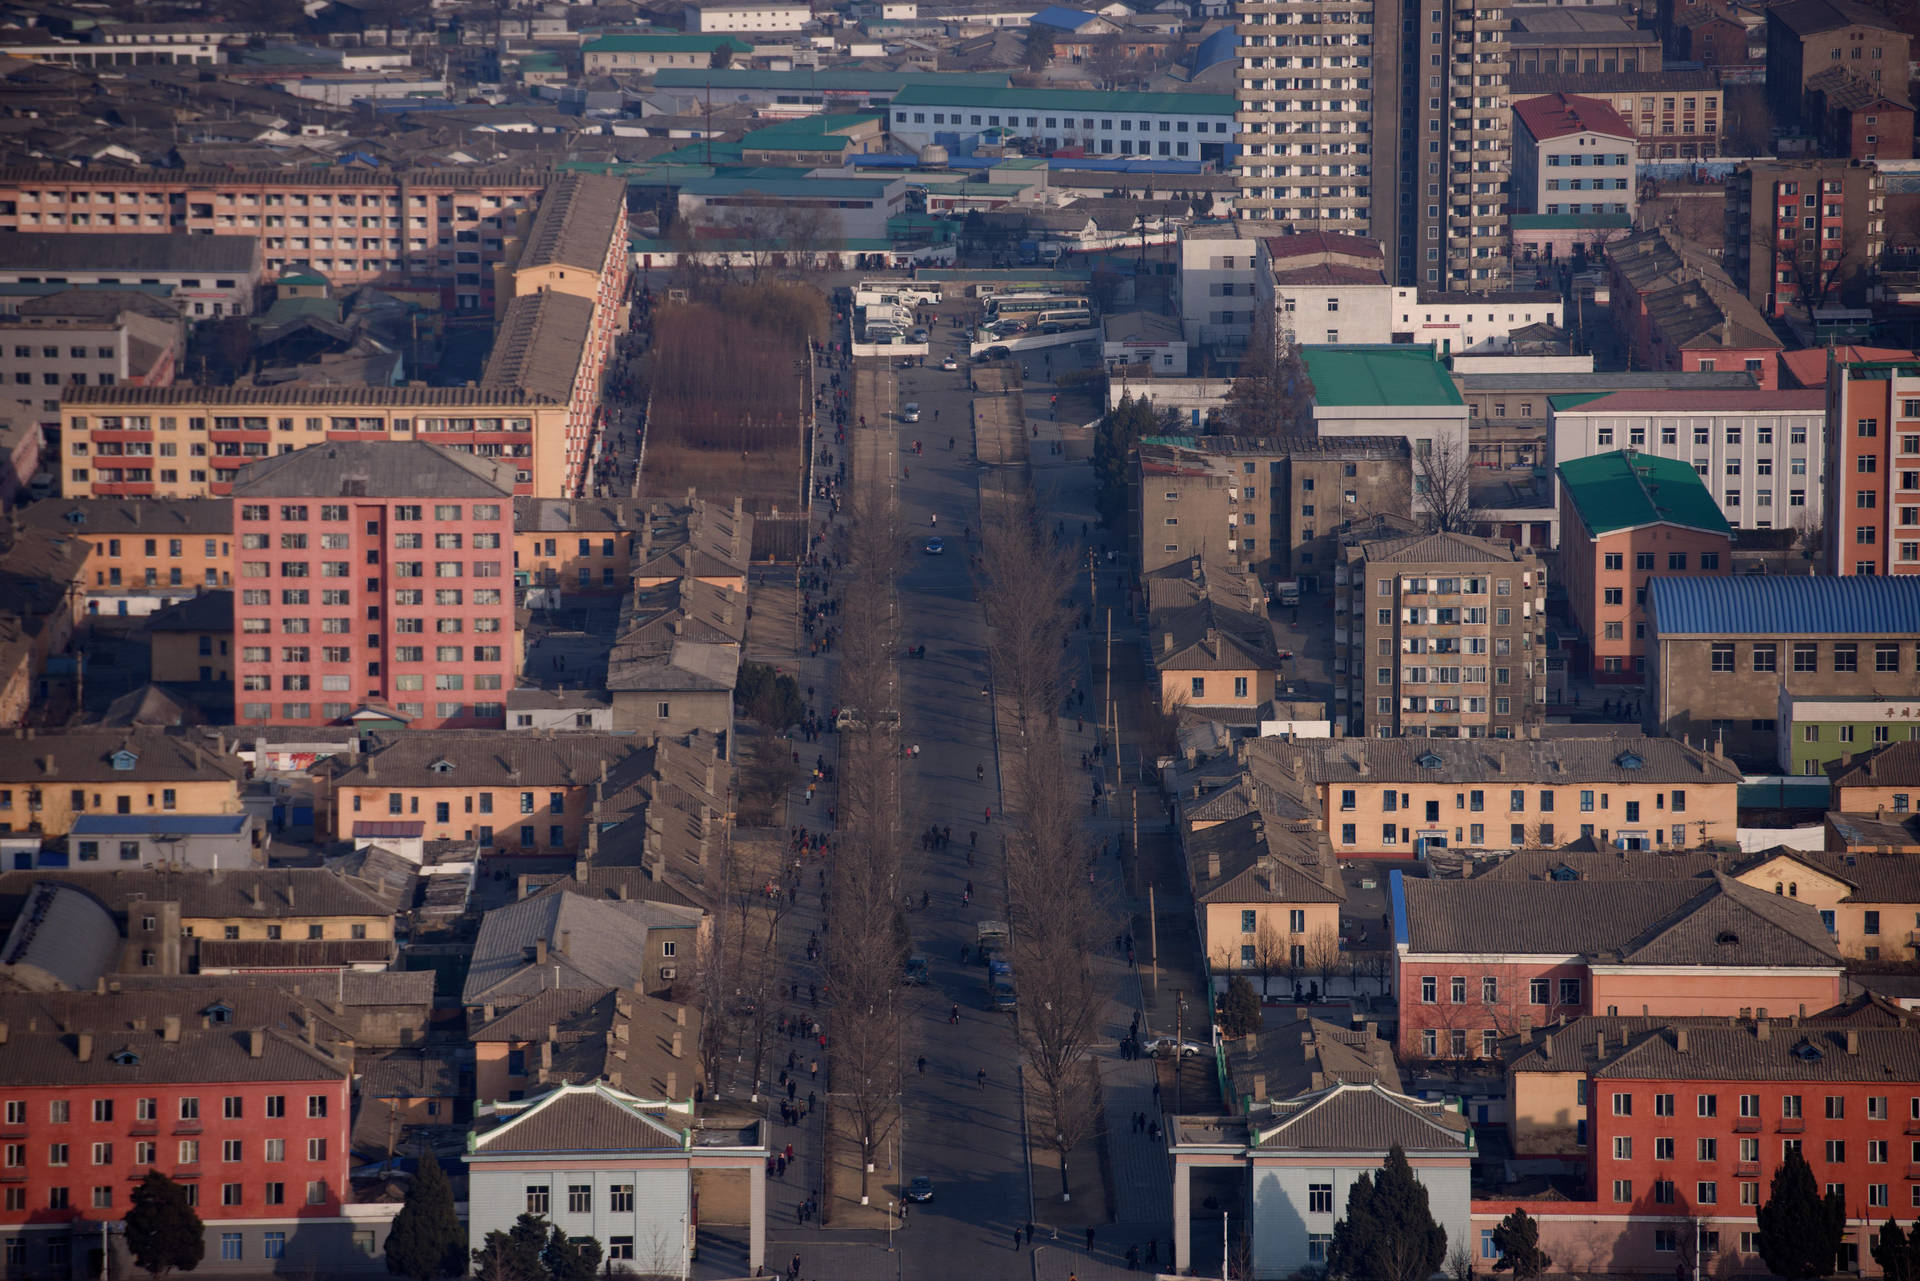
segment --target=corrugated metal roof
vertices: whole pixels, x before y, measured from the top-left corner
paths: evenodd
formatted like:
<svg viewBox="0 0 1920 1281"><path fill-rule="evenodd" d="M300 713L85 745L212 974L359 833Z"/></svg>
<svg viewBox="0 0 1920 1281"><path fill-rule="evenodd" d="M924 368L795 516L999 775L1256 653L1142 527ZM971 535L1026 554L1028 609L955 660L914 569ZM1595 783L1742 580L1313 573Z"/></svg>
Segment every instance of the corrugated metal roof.
<svg viewBox="0 0 1920 1281"><path fill-rule="evenodd" d="M1668 636L1694 634L1731 635L1886 635L1920 633L1920 578L1884 576L1778 576L1743 575L1724 577L1698 576L1654 577L1649 583L1649 616L1657 633Z"/></svg>
<svg viewBox="0 0 1920 1281"><path fill-rule="evenodd" d="M1631 451L1616 451L1563 462L1557 469L1570 500L1587 530L1595 537L1619 530L1664 523L1715 533L1728 533L1731 527L1691 466L1679 461Z"/></svg>
<svg viewBox="0 0 1920 1281"><path fill-rule="evenodd" d="M244 831L251 818L246 814L192 815L175 814L171 815L87 815L75 818L70 833L75 836L165 834L192 835L235 835Z"/></svg>
<svg viewBox="0 0 1920 1281"><path fill-rule="evenodd" d="M1459 406L1465 403L1431 347L1416 345L1357 345L1349 346L1305 345L1300 351L1313 385L1313 398L1317 404L1332 406L1409 405Z"/></svg>

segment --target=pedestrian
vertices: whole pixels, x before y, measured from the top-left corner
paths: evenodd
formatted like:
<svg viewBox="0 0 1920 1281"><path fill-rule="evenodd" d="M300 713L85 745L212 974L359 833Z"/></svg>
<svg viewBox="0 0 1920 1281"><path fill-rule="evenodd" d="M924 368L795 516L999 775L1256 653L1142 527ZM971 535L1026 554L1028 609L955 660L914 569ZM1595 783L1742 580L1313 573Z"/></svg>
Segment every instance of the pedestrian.
<svg viewBox="0 0 1920 1281"><path fill-rule="evenodd" d="M810 1076L814 1079L818 1079L819 1065L817 1057L810 1058Z"/></svg>
<svg viewBox="0 0 1920 1281"><path fill-rule="evenodd" d="M928 1061L924 1055L918 1058L917 1065L919 1075L924 1076L926 1072Z"/></svg>
<svg viewBox="0 0 1920 1281"><path fill-rule="evenodd" d="M1022 1248L1022 1238L1020 1230L1016 1228L1013 1233L1013 1248L1017 1251Z"/></svg>
<svg viewBox="0 0 1920 1281"><path fill-rule="evenodd" d="M1093 1253L1095 1241L1095 1231L1093 1227L1089 1226L1086 1230L1086 1247L1089 1254Z"/></svg>
<svg viewBox="0 0 1920 1281"><path fill-rule="evenodd" d="M1035 1230L1034 1225L1030 1220L1025 1223L1025 1232L1027 1243L1031 1246L1033 1239Z"/></svg>

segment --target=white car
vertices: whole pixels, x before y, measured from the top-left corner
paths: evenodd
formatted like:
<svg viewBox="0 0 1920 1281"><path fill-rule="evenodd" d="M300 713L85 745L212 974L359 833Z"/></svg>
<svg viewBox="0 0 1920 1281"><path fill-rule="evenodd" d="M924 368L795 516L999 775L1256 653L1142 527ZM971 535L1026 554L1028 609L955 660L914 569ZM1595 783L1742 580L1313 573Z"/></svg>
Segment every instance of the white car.
<svg viewBox="0 0 1920 1281"><path fill-rule="evenodd" d="M1148 1040L1143 1043L1143 1049L1147 1054L1157 1057L1164 1055L1171 1056L1177 1050L1180 1057L1192 1057L1208 1052L1209 1047L1191 1040L1180 1040L1170 1037L1161 1037Z"/></svg>
<svg viewBox="0 0 1920 1281"><path fill-rule="evenodd" d="M954 371L958 369L958 361L954 355L950 354L943 359L940 367L946 371Z"/></svg>
<svg viewBox="0 0 1920 1281"><path fill-rule="evenodd" d="M921 411L917 402L908 402L902 408L899 416L901 421L905 423L918 423L921 418Z"/></svg>

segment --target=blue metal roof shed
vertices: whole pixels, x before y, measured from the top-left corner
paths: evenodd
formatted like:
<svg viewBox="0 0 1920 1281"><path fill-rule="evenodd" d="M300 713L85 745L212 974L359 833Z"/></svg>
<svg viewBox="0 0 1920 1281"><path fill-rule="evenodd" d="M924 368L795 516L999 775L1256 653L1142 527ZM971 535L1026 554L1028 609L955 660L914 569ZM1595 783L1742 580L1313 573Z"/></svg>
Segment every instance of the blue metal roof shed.
<svg viewBox="0 0 1920 1281"><path fill-rule="evenodd" d="M1823 635L1920 633L1920 577L1803 575L1799 576L1737 575L1653 577L1648 588L1649 617L1657 635Z"/></svg>
<svg viewBox="0 0 1920 1281"><path fill-rule="evenodd" d="M167 835L188 836L236 835L244 831L251 817L245 813L202 815L85 815L74 818L70 833L76 836L104 836Z"/></svg>

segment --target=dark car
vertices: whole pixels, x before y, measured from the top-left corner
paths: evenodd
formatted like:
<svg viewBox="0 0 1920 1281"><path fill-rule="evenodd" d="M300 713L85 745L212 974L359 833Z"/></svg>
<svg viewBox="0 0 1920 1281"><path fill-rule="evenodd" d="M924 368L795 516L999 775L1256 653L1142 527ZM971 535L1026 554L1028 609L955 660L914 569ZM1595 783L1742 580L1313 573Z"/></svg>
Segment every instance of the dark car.
<svg viewBox="0 0 1920 1281"><path fill-rule="evenodd" d="M1011 351L1008 347L996 344L983 350L974 357L978 361L987 361L1007 359L1011 356Z"/></svg>
<svg viewBox="0 0 1920 1281"><path fill-rule="evenodd" d="M909 1183L903 1193L903 1200L910 1202L930 1202L933 1198L933 1188L930 1178L923 1176L915 1176Z"/></svg>

